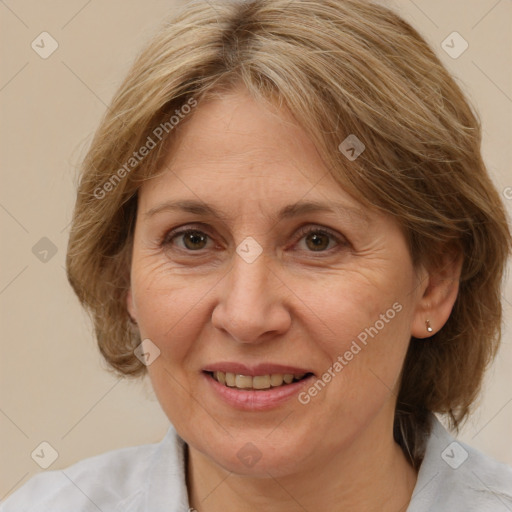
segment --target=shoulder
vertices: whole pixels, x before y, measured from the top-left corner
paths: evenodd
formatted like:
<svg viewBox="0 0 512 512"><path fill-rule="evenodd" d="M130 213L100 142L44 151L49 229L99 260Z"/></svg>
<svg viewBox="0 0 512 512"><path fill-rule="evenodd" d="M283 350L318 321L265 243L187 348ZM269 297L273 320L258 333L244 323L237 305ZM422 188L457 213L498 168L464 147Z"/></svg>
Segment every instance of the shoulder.
<svg viewBox="0 0 512 512"><path fill-rule="evenodd" d="M474 511L483 512L506 512L512 510L512 468L495 460L463 442L455 440L437 419L433 416L433 428L427 444L425 456L419 472L417 483L408 512L446 511L455 512L461 511L468 512Z"/></svg>
<svg viewBox="0 0 512 512"><path fill-rule="evenodd" d="M119 510L126 512L133 510L132 505L142 496L149 481L149 473L160 452L174 443L178 442L174 431L171 428L161 443L143 445L115 450L80 461L64 469L43 472L35 476L0 505L0 512L55 512L71 510L112 512Z"/></svg>

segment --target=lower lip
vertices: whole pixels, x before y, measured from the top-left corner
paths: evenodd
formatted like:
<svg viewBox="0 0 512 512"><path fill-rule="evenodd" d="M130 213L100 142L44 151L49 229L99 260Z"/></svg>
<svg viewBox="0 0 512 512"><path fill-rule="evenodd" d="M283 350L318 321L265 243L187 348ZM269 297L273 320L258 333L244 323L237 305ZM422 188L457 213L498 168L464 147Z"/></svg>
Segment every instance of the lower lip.
<svg viewBox="0 0 512 512"><path fill-rule="evenodd" d="M302 380L278 387L265 390L245 390L232 387L228 387L220 383L207 373L203 373L203 376L214 393L225 402L238 409L250 411L260 411L273 409L278 407L299 393L301 389L309 385L310 381L314 376L312 375Z"/></svg>

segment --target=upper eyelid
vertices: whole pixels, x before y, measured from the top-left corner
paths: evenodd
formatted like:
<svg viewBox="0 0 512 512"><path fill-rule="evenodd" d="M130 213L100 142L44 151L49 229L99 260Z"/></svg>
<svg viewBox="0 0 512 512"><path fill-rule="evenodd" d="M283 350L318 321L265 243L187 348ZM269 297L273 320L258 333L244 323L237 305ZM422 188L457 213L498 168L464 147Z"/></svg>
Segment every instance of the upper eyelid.
<svg viewBox="0 0 512 512"><path fill-rule="evenodd" d="M207 226L200 224L185 224L187 225L180 226L172 229L165 232L162 239L163 242L169 241L176 237L185 233L189 231L195 231L202 232L206 234L211 237Z"/></svg>

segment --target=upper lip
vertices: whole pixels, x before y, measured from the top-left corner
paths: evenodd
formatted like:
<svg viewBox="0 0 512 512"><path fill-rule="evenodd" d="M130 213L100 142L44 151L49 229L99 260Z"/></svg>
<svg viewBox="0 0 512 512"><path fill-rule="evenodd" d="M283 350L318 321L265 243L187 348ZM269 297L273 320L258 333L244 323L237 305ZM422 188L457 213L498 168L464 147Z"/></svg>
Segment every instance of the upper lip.
<svg viewBox="0 0 512 512"><path fill-rule="evenodd" d="M259 376L273 374L289 374L298 375L310 373L314 373L311 370L293 366L267 363L263 363L255 365L247 365L236 362L219 362L208 365L203 368L203 372L210 372L219 371L227 373L231 373L248 376Z"/></svg>

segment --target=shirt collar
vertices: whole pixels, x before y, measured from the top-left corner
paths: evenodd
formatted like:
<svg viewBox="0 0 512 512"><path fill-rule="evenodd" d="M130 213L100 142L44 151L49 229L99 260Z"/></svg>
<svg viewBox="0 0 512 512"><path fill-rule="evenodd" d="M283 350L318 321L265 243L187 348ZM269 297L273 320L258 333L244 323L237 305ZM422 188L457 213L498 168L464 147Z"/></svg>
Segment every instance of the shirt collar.
<svg viewBox="0 0 512 512"><path fill-rule="evenodd" d="M186 446L184 441L176 432L172 425L154 454L148 476L148 484L144 498L143 510L154 512L181 511L187 512L189 508L188 494L186 485L185 456L185 450Z"/></svg>
<svg viewBox="0 0 512 512"><path fill-rule="evenodd" d="M435 415L431 413L431 433L427 441L425 455L419 470L417 482L407 512L424 512L449 510L453 512L469 510L470 506L477 510L502 510L500 496L510 496L510 480L511 472L502 465L462 442L456 440L446 429Z"/></svg>

